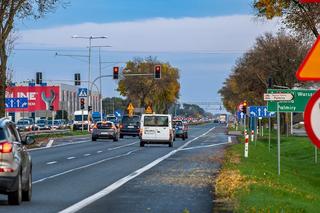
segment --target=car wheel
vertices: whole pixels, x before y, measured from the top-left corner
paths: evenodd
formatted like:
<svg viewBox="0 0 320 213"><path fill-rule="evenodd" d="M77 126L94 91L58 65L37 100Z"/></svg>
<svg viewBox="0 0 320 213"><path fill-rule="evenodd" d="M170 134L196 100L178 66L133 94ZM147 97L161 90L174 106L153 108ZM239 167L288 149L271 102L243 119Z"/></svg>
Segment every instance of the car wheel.
<svg viewBox="0 0 320 213"><path fill-rule="evenodd" d="M173 141L169 142L169 147L173 147L173 142L171 142Z"/></svg>
<svg viewBox="0 0 320 213"><path fill-rule="evenodd" d="M121 133L120 136L121 139L124 137Z"/></svg>
<svg viewBox="0 0 320 213"><path fill-rule="evenodd" d="M98 138L92 137L92 141L96 141L97 139Z"/></svg>
<svg viewBox="0 0 320 213"><path fill-rule="evenodd" d="M114 142L117 142L118 141L118 137L116 135L113 139Z"/></svg>
<svg viewBox="0 0 320 213"><path fill-rule="evenodd" d="M8 195L8 201L9 205L20 205L22 201L22 191L21 174L18 174L18 181L17 179L18 183L17 190L13 192L10 192Z"/></svg>
<svg viewBox="0 0 320 213"><path fill-rule="evenodd" d="M145 143L144 145L144 142L141 141L140 143L140 147L144 147Z"/></svg>
<svg viewBox="0 0 320 213"><path fill-rule="evenodd" d="M186 138L184 133L182 136L182 137L183 142Z"/></svg>
<svg viewBox="0 0 320 213"><path fill-rule="evenodd" d="M188 133L186 133L186 139L188 139Z"/></svg>
<svg viewBox="0 0 320 213"><path fill-rule="evenodd" d="M32 195L32 174L30 171L28 179L27 184L26 190L23 190L22 193L22 200L25 201L31 201Z"/></svg>

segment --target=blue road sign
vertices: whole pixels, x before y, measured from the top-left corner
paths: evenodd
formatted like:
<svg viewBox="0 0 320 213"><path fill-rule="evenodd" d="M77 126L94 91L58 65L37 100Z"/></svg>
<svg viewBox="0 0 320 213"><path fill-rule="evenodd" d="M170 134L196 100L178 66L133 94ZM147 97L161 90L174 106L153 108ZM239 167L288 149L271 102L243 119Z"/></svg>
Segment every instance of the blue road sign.
<svg viewBox="0 0 320 213"><path fill-rule="evenodd" d="M117 117L122 117L122 113L124 113L120 110L119 110L115 111L116 118Z"/></svg>
<svg viewBox="0 0 320 213"><path fill-rule="evenodd" d="M249 113L250 117L257 117L264 118L275 117L276 113L274 112L268 112L267 110L267 106L250 106L249 109Z"/></svg>
<svg viewBox="0 0 320 213"><path fill-rule="evenodd" d="M78 97L87 97L88 95L88 89L86 88L79 88L78 91Z"/></svg>
<svg viewBox="0 0 320 213"><path fill-rule="evenodd" d="M5 107L8 109L14 108L18 108L23 109L28 108L28 98L6 98L5 101Z"/></svg>
<svg viewBox="0 0 320 213"><path fill-rule="evenodd" d="M239 120L244 119L245 115L243 112L238 111L237 114L238 121Z"/></svg>

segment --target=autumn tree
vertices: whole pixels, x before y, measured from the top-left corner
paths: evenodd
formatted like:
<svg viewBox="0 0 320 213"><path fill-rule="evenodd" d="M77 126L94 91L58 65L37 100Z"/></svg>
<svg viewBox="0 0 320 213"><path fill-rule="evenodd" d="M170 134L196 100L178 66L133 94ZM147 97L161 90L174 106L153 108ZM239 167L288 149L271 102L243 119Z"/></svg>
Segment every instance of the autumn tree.
<svg viewBox="0 0 320 213"><path fill-rule="evenodd" d="M320 3L302 3L298 0L254 0L253 5L257 12L257 16L264 17L268 19L272 19L276 17L281 17L283 22L287 27L295 32L300 36L305 38L313 34L317 38L319 35L320 13Z"/></svg>
<svg viewBox="0 0 320 213"><path fill-rule="evenodd" d="M15 28L15 20L31 16L36 19L43 17L47 13L53 10L62 0L1 0L0 5L0 67L0 117L3 117L5 114L5 107L4 109L6 83L8 54L12 40L12 33Z"/></svg>
<svg viewBox="0 0 320 213"><path fill-rule="evenodd" d="M154 111L158 113L167 113L170 106L175 103L179 96L180 87L179 78L179 70L173 67L168 63L162 63L153 58L150 57L144 60L142 59L136 59L132 61L127 62L125 70L123 72L123 78L119 82L118 86L118 90L122 96L125 96L138 107L144 107L148 105L152 105ZM153 74L155 64L161 64L161 79L154 79ZM133 75L135 74L148 74L146 75Z"/></svg>
<svg viewBox="0 0 320 213"><path fill-rule="evenodd" d="M276 35L268 34L257 38L254 47L244 54L237 62L229 78L224 82L224 86L219 92L223 98L224 105L228 111L234 112L238 104L244 100L246 100L252 105L265 105L263 99L263 95L266 91L268 87L268 78L272 77L274 85L291 88L298 86L303 86L306 84L297 81L295 74L297 69L307 52L308 48L306 45L299 40L282 32L281 32Z"/></svg>

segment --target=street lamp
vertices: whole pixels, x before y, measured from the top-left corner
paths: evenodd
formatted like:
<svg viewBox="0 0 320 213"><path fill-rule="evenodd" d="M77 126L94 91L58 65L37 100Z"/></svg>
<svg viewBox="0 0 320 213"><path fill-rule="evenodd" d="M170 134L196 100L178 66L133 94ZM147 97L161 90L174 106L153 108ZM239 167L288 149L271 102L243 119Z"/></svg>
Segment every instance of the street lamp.
<svg viewBox="0 0 320 213"><path fill-rule="evenodd" d="M92 104L90 103L91 101L91 91L89 91L90 87L90 83L89 82L91 82L91 58L92 40L97 39L106 39L109 37L105 36L83 36L73 35L72 38L77 39L88 39L89 41L89 60L88 64L89 62L88 72L88 89L89 95L88 100L89 98L88 105Z"/></svg>
<svg viewBox="0 0 320 213"><path fill-rule="evenodd" d="M91 75L91 54L92 40L97 39L107 39L107 36L83 36L73 35L72 38L77 39L85 39L89 40L89 57L88 55L89 60L88 75L88 106L92 105L91 104L91 93L90 89ZM88 119L89 121L89 117L88 115ZM89 130L89 126L88 124L88 128Z"/></svg>

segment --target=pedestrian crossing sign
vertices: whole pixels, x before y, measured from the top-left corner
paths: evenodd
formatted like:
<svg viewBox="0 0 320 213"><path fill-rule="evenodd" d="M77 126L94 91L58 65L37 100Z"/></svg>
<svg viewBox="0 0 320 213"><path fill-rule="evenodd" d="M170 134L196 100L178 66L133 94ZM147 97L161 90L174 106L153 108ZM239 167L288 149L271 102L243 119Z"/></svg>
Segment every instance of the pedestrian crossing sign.
<svg viewBox="0 0 320 213"><path fill-rule="evenodd" d="M87 88L79 88L78 91L78 97L87 97L88 96L88 92Z"/></svg>

